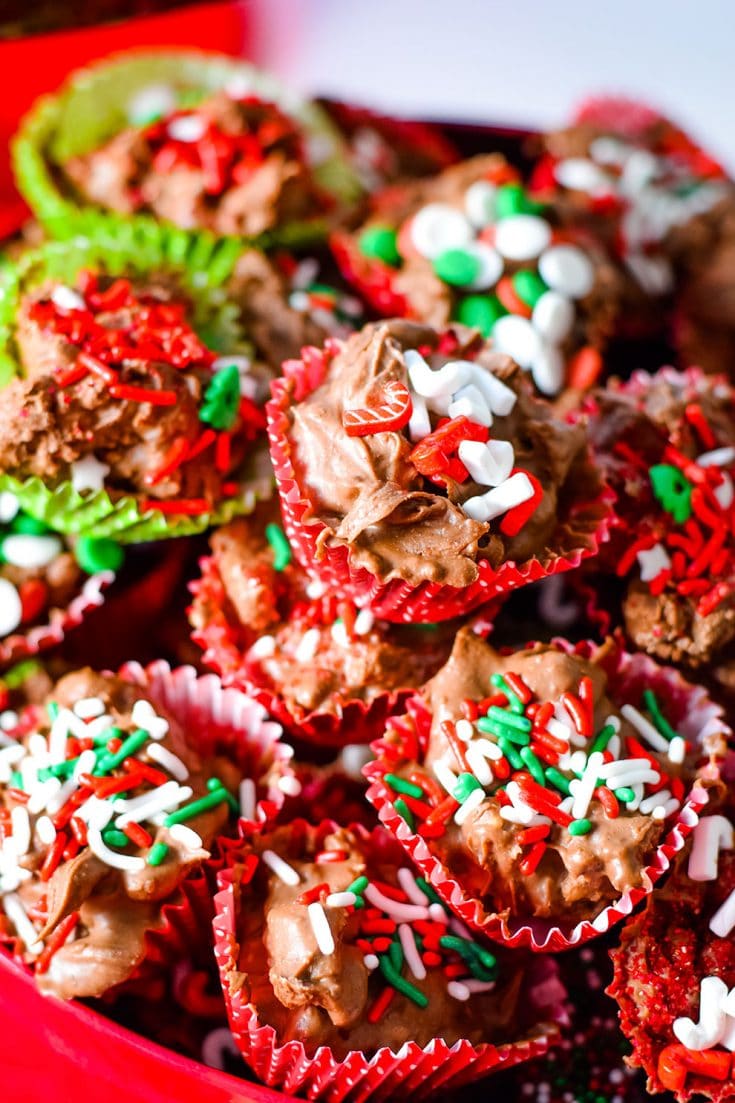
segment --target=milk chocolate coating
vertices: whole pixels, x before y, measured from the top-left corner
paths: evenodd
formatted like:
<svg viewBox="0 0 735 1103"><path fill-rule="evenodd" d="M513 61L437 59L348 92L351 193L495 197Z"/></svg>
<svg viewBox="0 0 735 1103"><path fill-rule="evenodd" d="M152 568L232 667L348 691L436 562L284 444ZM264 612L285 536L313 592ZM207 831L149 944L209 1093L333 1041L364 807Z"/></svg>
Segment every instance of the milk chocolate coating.
<svg viewBox="0 0 735 1103"><path fill-rule="evenodd" d="M330 364L324 383L291 410L290 436L297 479L313 505L313 512L327 527L321 538L323 545L348 545L353 566L362 566L385 582L400 578L416 586L425 580L463 588L478 578L478 560L487 559L496 567L507 559L519 562L553 555L575 501L590 501L595 478L587 461L585 424L570 425L556 418L549 404L535 397L528 380L512 360L479 340L474 332L457 326L460 346L452 356L428 354L432 368L469 355L516 393L517 401L509 416L494 418L491 437L513 442L516 466L533 473L543 486L543 498L533 515L516 536L504 537L498 520L487 523L472 520L461 508L462 502L486 489L469 480L461 484L450 483L447 496L421 476L409 458L412 446L405 432L383 432L361 437L349 437L341 425L344 410L364 407L392 380L408 381L403 352L423 346L436 349L440 335L428 327L397 320L369 325L348 339Z"/></svg>

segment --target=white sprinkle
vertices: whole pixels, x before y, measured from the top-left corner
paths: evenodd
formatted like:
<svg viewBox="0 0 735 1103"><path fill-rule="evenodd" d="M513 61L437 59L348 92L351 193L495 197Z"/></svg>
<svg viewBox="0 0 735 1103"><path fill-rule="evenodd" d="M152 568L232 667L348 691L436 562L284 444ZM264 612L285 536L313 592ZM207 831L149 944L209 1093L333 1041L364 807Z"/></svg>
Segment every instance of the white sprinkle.
<svg viewBox="0 0 735 1103"><path fill-rule="evenodd" d="M159 741L169 732L169 723L165 718L158 715L149 701L142 699L136 701L131 712L131 718L134 725L147 732L151 739Z"/></svg>
<svg viewBox="0 0 735 1103"><path fill-rule="evenodd" d="M78 781L71 777L60 785L60 787L47 801L45 807L49 815L55 815L78 789Z"/></svg>
<svg viewBox="0 0 735 1103"><path fill-rule="evenodd" d="M590 293L594 284L595 275L593 265L585 253L574 245L556 245L546 250L541 256L538 263L539 273L546 284L553 290L572 299L581 299Z"/></svg>
<svg viewBox="0 0 735 1103"><path fill-rule="evenodd" d="M17 589L8 579L0 578L0 638L12 633L20 624L22 619L22 603Z"/></svg>
<svg viewBox="0 0 735 1103"><path fill-rule="evenodd" d="M454 816L454 822L461 826L470 816L475 811L482 805L485 799L485 792L481 787L473 790L460 806Z"/></svg>
<svg viewBox="0 0 735 1103"><path fill-rule="evenodd" d="M509 441L493 439L487 442L464 440L459 444L458 453L459 459L467 469L472 480L481 485L495 488L509 479L515 461L513 445Z"/></svg>
<svg viewBox="0 0 735 1103"><path fill-rule="evenodd" d="M554 166L554 175L558 183L564 188L596 194L606 194L610 189L610 181L607 175L590 159L579 157L574 157L561 160Z"/></svg>
<svg viewBox="0 0 735 1103"><path fill-rule="evenodd" d="M449 924L449 917L443 905L437 902L434 902L429 905L429 918L434 922L441 923L445 925ZM466 931L465 932L465 936L469 937Z"/></svg>
<svg viewBox="0 0 735 1103"><path fill-rule="evenodd" d="M196 851L204 849L203 845L203 841L197 832L185 824L182 823L173 825L167 829L170 836L173 840L183 846L186 850Z"/></svg>
<svg viewBox="0 0 735 1103"><path fill-rule="evenodd" d="M422 980L426 978L426 969L420 955L411 928L407 925L402 923L398 925L398 933L400 942L403 950L406 963L410 971L416 980Z"/></svg>
<svg viewBox="0 0 735 1103"><path fill-rule="evenodd" d="M92 772L96 764L97 759L94 751L90 748L81 753L73 770L71 778L77 785L82 774L87 774Z"/></svg>
<svg viewBox="0 0 735 1103"><path fill-rule="evenodd" d="M39 817L35 825L35 832L39 842L43 845L49 846L54 842L57 832L51 820L48 816L44 815Z"/></svg>
<svg viewBox="0 0 735 1103"><path fill-rule="evenodd" d="M188 768L180 758L161 744L154 742L146 746L145 751L147 757L161 766L179 782L183 782L187 780L189 776L189 772Z"/></svg>
<svg viewBox="0 0 735 1103"><path fill-rule="evenodd" d="M14 891L6 894L2 900L3 909L15 928L16 932L24 943L28 952L34 955L40 954L44 943L38 939L37 931L27 914L20 898Z"/></svg>
<svg viewBox="0 0 735 1103"><path fill-rule="evenodd" d="M22 857L28 852L31 842L31 832L29 816L27 809L24 805L15 805L11 811L11 823L13 843L18 857Z"/></svg>
<svg viewBox="0 0 735 1103"><path fill-rule="evenodd" d="M408 425L408 434L411 441L415 443L427 436L431 431L431 425L426 403L422 396L411 390L412 410Z"/></svg>
<svg viewBox="0 0 735 1103"><path fill-rule="evenodd" d="M320 632L318 628L314 627L306 631L301 640L295 652L295 657L298 662L303 663L307 663L313 660L319 647L320 637Z"/></svg>
<svg viewBox="0 0 735 1103"><path fill-rule="evenodd" d="M347 633L346 627L344 623L341 619L337 619L333 624L331 628L331 636L335 643L343 648L348 648L350 645L350 638Z"/></svg>
<svg viewBox="0 0 735 1103"><path fill-rule="evenodd" d="M403 922L410 923L414 921L427 919L429 915L428 906L421 906L399 902L387 897L373 884L369 884L364 893L364 897L373 905L382 910L397 922Z"/></svg>
<svg viewBox="0 0 735 1103"><path fill-rule="evenodd" d="M499 318L495 323L492 330L492 342L498 350L505 353L513 359L525 370L530 370L534 362L540 354L542 347L542 339L530 320L518 315L508 314Z"/></svg>
<svg viewBox="0 0 735 1103"><path fill-rule="evenodd" d="M714 815L701 818L693 830L693 841L688 864L688 877L696 882L717 880L718 870L718 858L720 850L731 850L735 845L735 834L733 826L727 818L721 815Z"/></svg>
<svg viewBox="0 0 735 1103"><path fill-rule="evenodd" d="M709 924L710 929L716 936L724 938L729 936L735 925L735 890L733 890L717 911L712 917Z"/></svg>
<svg viewBox="0 0 735 1103"><path fill-rule="evenodd" d="M170 138L183 143L193 143L198 141L205 135L207 123L203 117L192 114L172 119L168 124L167 129Z"/></svg>
<svg viewBox="0 0 735 1103"><path fill-rule="evenodd" d="M256 789L254 780L250 778L245 778L240 782L239 789L239 795L240 813L243 818L249 821L254 820L256 805Z"/></svg>
<svg viewBox="0 0 735 1103"><path fill-rule="evenodd" d="M256 640L249 649L248 657L255 659L260 659L269 657L273 655L276 649L276 639L271 635L263 635Z"/></svg>
<svg viewBox="0 0 735 1103"><path fill-rule="evenodd" d="M347 744L342 750L340 754L341 767L348 777L354 780L362 781L362 768L374 758L369 746L361 744Z"/></svg>
<svg viewBox="0 0 735 1103"><path fill-rule="evenodd" d="M505 821L526 826L530 825L535 815L534 810L527 806L520 807L514 806L504 806L500 808L500 817Z"/></svg>
<svg viewBox="0 0 735 1103"><path fill-rule="evenodd" d="M470 381L472 365L466 361L449 361L436 370L432 369L423 356L417 350L409 349L404 352L404 361L413 389L424 398L433 398L439 396L449 397Z"/></svg>
<svg viewBox="0 0 735 1103"><path fill-rule="evenodd" d="M357 900L357 896L354 892L348 891L331 893L327 896L325 902L326 906L330 908L345 908L354 906Z"/></svg>
<svg viewBox="0 0 735 1103"><path fill-rule="evenodd" d="M124 854L110 849L103 841L100 829L92 824L89 824L87 830L87 839L90 850L102 861L113 868L129 872L135 872L145 868L145 859L137 856Z"/></svg>
<svg viewBox="0 0 735 1103"><path fill-rule="evenodd" d="M482 994L493 990L496 985L494 981L483 981L473 978L468 978L462 982L471 994Z"/></svg>
<svg viewBox="0 0 735 1103"><path fill-rule="evenodd" d="M599 768L603 761L603 754L597 751L590 754L575 794L571 813L573 820L582 819L586 816L593 793L597 785L599 774Z"/></svg>
<svg viewBox="0 0 735 1103"><path fill-rule="evenodd" d="M33 786L33 790L27 803L26 807L30 814L34 815L39 813L45 808L54 795L60 791L61 787L61 783L58 778L51 777L44 782Z"/></svg>
<svg viewBox="0 0 735 1103"><path fill-rule="evenodd" d="M366 954L363 959L364 965L369 971L373 971L379 967L379 959L376 955L372 954Z"/></svg>
<svg viewBox="0 0 735 1103"><path fill-rule="evenodd" d="M151 792L142 794L138 797L118 801L114 807L122 813L115 821L117 828L123 829L130 822L140 822L162 812L168 812L182 804L193 796L193 790L188 786L180 786L175 780L165 783Z"/></svg>
<svg viewBox="0 0 735 1103"><path fill-rule="evenodd" d="M464 984L460 982L453 980L448 982L447 987L447 994L451 997L459 1001L464 1002L468 1000L471 994L470 989Z"/></svg>
<svg viewBox="0 0 735 1103"><path fill-rule="evenodd" d="M443 760L439 759L433 765L433 770L437 779L447 792L452 795L457 785L458 777Z"/></svg>
<svg viewBox="0 0 735 1103"><path fill-rule="evenodd" d="M735 499L735 486L731 477L727 472L721 472L721 482L713 490L714 495L718 503L723 510L728 510Z"/></svg>
<svg viewBox="0 0 735 1103"><path fill-rule="evenodd" d="M327 591L327 584L319 579L313 579L308 582L306 589L307 596L312 600L316 600L323 596ZM264 639L268 637L260 637Z"/></svg>
<svg viewBox="0 0 735 1103"><path fill-rule="evenodd" d="M469 220L458 210L445 203L430 203L421 209L412 220L410 228L411 241L418 252L430 259L434 259L446 250L466 247L473 239L473 232Z"/></svg>
<svg viewBox="0 0 735 1103"><path fill-rule="evenodd" d="M300 877L297 871L272 850L266 848L261 855L263 861L281 881L291 886L297 886L300 882Z"/></svg>
<svg viewBox="0 0 735 1103"><path fill-rule="evenodd" d="M115 806L109 800L101 800L95 796L92 796L81 806L77 814L80 818L89 825L94 826L101 831L106 827L115 813ZM118 802L118 807L121 802Z"/></svg>
<svg viewBox="0 0 735 1103"><path fill-rule="evenodd" d="M479 737L473 740L473 747L481 753L484 757L494 761L500 760L503 756L502 751L497 744L484 737Z"/></svg>
<svg viewBox="0 0 735 1103"><path fill-rule="evenodd" d="M63 547L62 541L53 535L10 534L2 540L2 554L5 560L12 565L32 570L46 567L62 553Z"/></svg>
<svg viewBox="0 0 735 1103"><path fill-rule="evenodd" d="M97 460L95 455L91 454L71 463L71 480L73 489L80 493L87 490L95 492L102 490L104 485L104 479L111 469L108 465Z"/></svg>
<svg viewBox="0 0 735 1103"><path fill-rule="evenodd" d="M656 751L668 753L669 743L647 719L633 706L625 703L620 710L624 717L650 745Z"/></svg>
<svg viewBox="0 0 735 1103"><path fill-rule="evenodd" d="M570 742L573 732L572 727L568 724L560 722L556 717L551 717L547 723L546 728L551 735L568 743Z"/></svg>
<svg viewBox="0 0 735 1103"><path fill-rule="evenodd" d="M448 414L450 418L465 416L480 425L487 427L492 426L493 418L483 394L473 382L459 389L453 397L448 409Z"/></svg>
<svg viewBox="0 0 735 1103"><path fill-rule="evenodd" d="M86 305L85 300L77 291L70 287L65 285L56 285L53 290L50 297L54 305L61 310L67 311L76 310L86 310Z"/></svg>
<svg viewBox="0 0 735 1103"><path fill-rule="evenodd" d="M300 795L302 790L301 784L295 776L289 775L285 775L278 780L277 786L279 790L287 796L296 797Z"/></svg>
<svg viewBox="0 0 735 1103"><path fill-rule="evenodd" d="M472 772L482 786L487 787L491 785L493 780L493 773L485 757L476 745L473 743L466 748L466 758Z"/></svg>
<svg viewBox="0 0 735 1103"><path fill-rule="evenodd" d="M0 728L4 732L15 730L19 722L19 714L13 710L5 710L0 715ZM3 744L7 746L13 745L14 741Z"/></svg>
<svg viewBox="0 0 735 1103"><path fill-rule="evenodd" d="M370 633L374 625L375 621L374 615L369 609L365 608L360 610L355 618L354 629L356 635L360 636L364 636Z"/></svg>
<svg viewBox="0 0 735 1103"><path fill-rule="evenodd" d="M491 371L479 364L469 361L465 361L469 366L471 380L483 394L493 415L500 417L505 416L511 413L517 400L515 392L495 376Z"/></svg>
<svg viewBox="0 0 735 1103"><path fill-rule="evenodd" d="M88 722L86 728L86 737L93 739L107 731L112 725L112 717L104 712L102 715Z"/></svg>
<svg viewBox="0 0 735 1103"><path fill-rule="evenodd" d="M463 742L467 742L473 738L474 734L474 728L471 722L463 718L456 722L456 734Z"/></svg>
<svg viewBox="0 0 735 1103"><path fill-rule="evenodd" d="M698 456L695 462L701 467L715 466L720 467L725 466L729 466L735 462L735 447L723 447L702 454Z"/></svg>
<svg viewBox="0 0 735 1103"><path fill-rule="evenodd" d="M495 487L483 494L471 498L462 503L462 508L467 515L474 520L488 522L511 509L533 498L535 493L534 488L527 475L520 470L499 486Z"/></svg>
<svg viewBox="0 0 735 1103"><path fill-rule="evenodd" d="M74 714L79 718L86 721L99 717L105 713L105 706L103 701L98 697L80 699L73 707Z"/></svg>
<svg viewBox="0 0 735 1103"><path fill-rule="evenodd" d="M642 814L646 815L653 812L659 806L664 807L667 801L671 799L671 794L669 790L665 789L642 799L639 807Z"/></svg>
<svg viewBox="0 0 735 1103"><path fill-rule="evenodd" d="M418 906L426 906L427 898L417 884L415 877L411 870L406 867L399 867L397 871L397 878L401 888L408 897L410 901Z"/></svg>
<svg viewBox="0 0 735 1103"><path fill-rule="evenodd" d="M682 737L677 735L669 742L668 757L669 761L675 764L682 764L686 756L686 742Z"/></svg>
<svg viewBox="0 0 735 1103"><path fill-rule="evenodd" d="M496 249L504 258L515 261L527 261L535 259L546 249L551 240L551 227L544 219L534 215L524 214L516 214L502 219L496 224L494 241Z"/></svg>

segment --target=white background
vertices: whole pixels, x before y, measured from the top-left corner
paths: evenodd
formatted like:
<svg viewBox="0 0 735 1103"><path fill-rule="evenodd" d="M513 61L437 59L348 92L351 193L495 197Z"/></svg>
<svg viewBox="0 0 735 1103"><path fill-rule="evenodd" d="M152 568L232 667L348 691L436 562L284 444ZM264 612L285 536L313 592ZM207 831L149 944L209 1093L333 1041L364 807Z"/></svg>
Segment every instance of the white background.
<svg viewBox="0 0 735 1103"><path fill-rule="evenodd" d="M713 152L735 168L735 0L503 0L250 0L256 24L256 56L300 90L332 95L415 116L543 126L560 125L578 99L593 91L617 92L646 98L692 129Z"/></svg>

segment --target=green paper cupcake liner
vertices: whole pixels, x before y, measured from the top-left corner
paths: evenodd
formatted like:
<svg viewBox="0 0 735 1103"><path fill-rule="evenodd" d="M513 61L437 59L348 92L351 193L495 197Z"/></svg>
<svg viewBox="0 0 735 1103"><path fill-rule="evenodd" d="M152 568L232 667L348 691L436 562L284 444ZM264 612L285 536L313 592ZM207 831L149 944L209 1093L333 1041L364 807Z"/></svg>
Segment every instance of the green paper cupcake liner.
<svg viewBox="0 0 735 1103"><path fill-rule="evenodd" d="M59 167L72 156L87 153L103 144L130 123L125 108L135 94L155 84L171 86L186 103L195 102L235 81L276 104L299 123L313 148L324 152L312 165L316 182L340 204L349 204L359 199L363 190L349 162L343 138L323 110L313 103L292 97L274 78L241 61L219 55L193 51L126 54L76 72L56 94L40 98L23 121L11 147L17 186L50 236L64 240L100 229L99 209L79 201L60 181ZM264 249L276 245L295 248L326 237L326 220L317 218L293 223L248 240ZM150 221L139 215L125 217L112 213L104 216L113 226ZM239 247L247 239L236 238Z"/></svg>
<svg viewBox="0 0 735 1103"><path fill-rule="evenodd" d="M226 283L243 249L236 241L221 241L210 235L192 236L149 219L117 225L94 212L87 213L88 224L97 223L99 232L92 239L80 235L67 242L48 242L0 271L0 388L23 372L14 347L14 321L22 294L50 278L73 284L80 270L102 268L108 275L144 276L149 273L171 272L194 302L193 325L199 332L206 329L208 347L219 353L248 354L251 350L239 321L237 305L227 297ZM144 510L134 494L115 495L104 489L91 493L80 493L67 481L49 487L38 477L23 479L0 472L0 489L14 492L22 508L60 533L112 538L125 544L196 534L252 510L259 499L270 497L274 485L265 445L254 449L241 472L232 476L241 485L238 494L223 500L211 512L195 515L176 515L153 509Z"/></svg>

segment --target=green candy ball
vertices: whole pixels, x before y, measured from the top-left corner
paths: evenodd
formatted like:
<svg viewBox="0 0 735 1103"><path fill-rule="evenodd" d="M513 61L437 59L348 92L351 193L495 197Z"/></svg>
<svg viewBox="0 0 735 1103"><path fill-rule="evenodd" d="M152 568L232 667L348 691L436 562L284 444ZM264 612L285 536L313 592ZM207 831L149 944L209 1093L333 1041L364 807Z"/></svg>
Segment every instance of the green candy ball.
<svg viewBox="0 0 735 1103"><path fill-rule="evenodd" d="M122 565L124 558L124 551L119 543L107 538L95 538L87 536L80 536L77 541L75 547L75 554L78 565L88 574L94 574L106 570L117 572Z"/></svg>
<svg viewBox="0 0 735 1103"><path fill-rule="evenodd" d="M26 513L21 511L16 516L11 523L10 528L13 533L28 535L43 535L52 531L44 522L36 519Z"/></svg>
<svg viewBox="0 0 735 1103"><path fill-rule="evenodd" d="M362 255L379 260L392 267L396 267L402 262L397 246L397 234L395 230L387 226L375 225L364 230L359 239L359 247Z"/></svg>
<svg viewBox="0 0 735 1103"><path fill-rule="evenodd" d="M542 278L533 270L522 270L515 273L512 278L512 285L519 298L531 308L535 306L538 300L548 289Z"/></svg>
<svg viewBox="0 0 735 1103"><path fill-rule="evenodd" d="M440 254L433 262L435 274L444 282L451 285L460 287L469 285L476 279L480 271L481 265L480 260L471 253L461 249L449 249Z"/></svg>
<svg viewBox="0 0 735 1103"><path fill-rule="evenodd" d="M495 295L488 295L478 294L468 296L459 304L456 314L456 320L465 325L479 330L483 337L488 338L491 334L495 322L507 312Z"/></svg>

